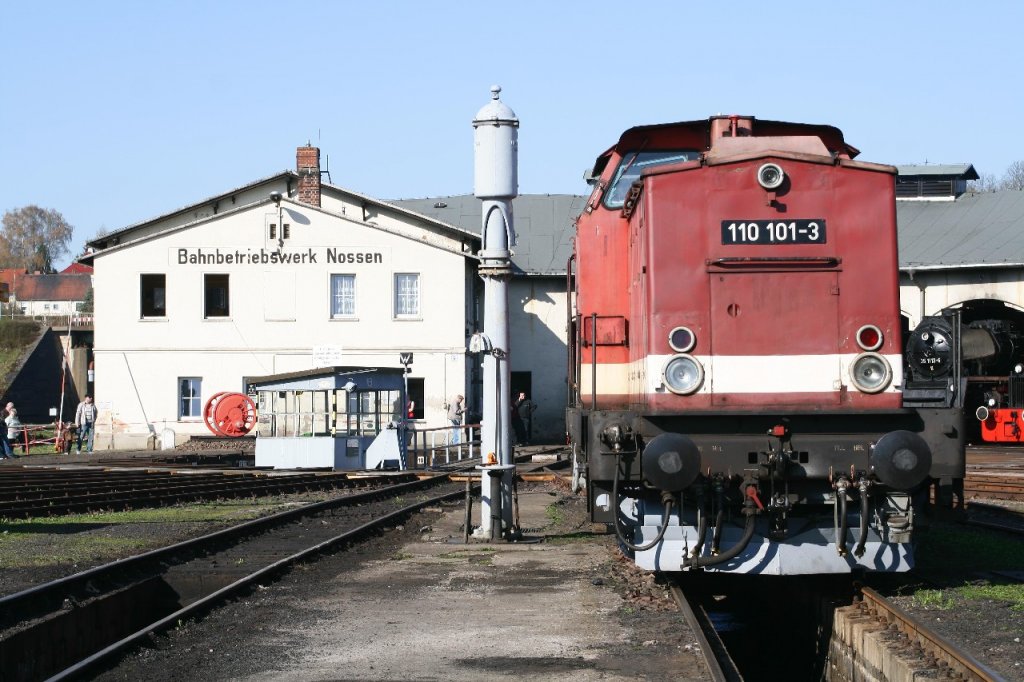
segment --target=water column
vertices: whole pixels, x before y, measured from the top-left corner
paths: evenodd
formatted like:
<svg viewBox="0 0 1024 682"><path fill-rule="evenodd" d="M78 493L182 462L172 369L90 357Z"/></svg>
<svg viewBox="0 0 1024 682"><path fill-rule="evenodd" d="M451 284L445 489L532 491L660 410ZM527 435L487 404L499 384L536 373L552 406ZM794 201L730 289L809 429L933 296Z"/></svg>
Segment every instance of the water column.
<svg viewBox="0 0 1024 682"><path fill-rule="evenodd" d="M479 274L484 282L484 334L475 336L470 351L483 353L483 407L481 430L482 478L480 535L489 539L504 535L512 529L512 486L514 471L510 429L511 401L510 342L508 303L508 285L511 275L511 247L515 245L512 209L512 200L518 193L517 169L518 121L514 112L499 99L500 87L492 86L490 103L479 110L474 121L474 195L482 201L482 249L480 253ZM493 527L497 516L495 506L500 508L500 528Z"/></svg>

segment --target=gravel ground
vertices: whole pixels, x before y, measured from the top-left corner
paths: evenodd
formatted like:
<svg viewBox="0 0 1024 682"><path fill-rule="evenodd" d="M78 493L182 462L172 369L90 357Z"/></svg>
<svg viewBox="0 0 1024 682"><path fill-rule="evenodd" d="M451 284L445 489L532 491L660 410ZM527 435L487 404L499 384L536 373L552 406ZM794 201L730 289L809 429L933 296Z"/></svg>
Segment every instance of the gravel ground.
<svg viewBox="0 0 1024 682"><path fill-rule="evenodd" d="M615 680L708 679L697 648L666 592L650 575L640 573L615 553L608 537L590 534L584 500L547 485L531 485L520 490L520 509L529 538L545 538L545 543L461 543L461 506L426 511L407 523L349 551L295 569L278 582L261 588L204 618L152 639L151 646L126 658L99 680L177 680L183 678L261 680L393 679L442 680L518 679Z"/></svg>
<svg viewBox="0 0 1024 682"><path fill-rule="evenodd" d="M636 571L617 551L609 536L590 534L584 500L552 487L539 485L524 491L523 500L541 505L530 517L531 533L548 537L543 548L561 547L556 564L549 566L527 546L492 551L496 546L451 544L460 535L457 510L435 510L354 549L300 568L201 620L152 639L151 646L129 657L102 679L297 679L477 679L515 675L529 679L701 679L695 647L665 591L653 575ZM1010 680L1024 680L1024 613L1004 600L963 596L952 588L968 582L1013 582L1013 570L989 570L975 562L966 573L921 570L922 580L904 588L896 600L900 606ZM12 530L0 522L0 594L6 594L123 556L209 532L230 522L223 519L208 523L102 523L73 527L31 524L31 551L52 560L19 568L2 536ZM490 629L488 621L465 623L465 612L446 611L446 604L467 599L479 600L477 611L485 613L486 596L509 597L502 611L526 620L531 612L514 608L522 591L546 596L548 611L568 613L582 603L593 615L583 633L582 616L529 625L542 638L535 643L517 630ZM457 633L440 650L432 647L428 619L436 616ZM94 553L69 561L65 556L71 531L78 540L96 539ZM322 495L282 496L258 511L263 514ZM416 594L394 618L390 613L396 594ZM239 513L253 514L253 504L240 504ZM522 657L531 649L536 655L526 663ZM979 537L997 531L971 530ZM566 632L575 635L571 643L561 638ZM938 599L920 599L939 591ZM645 673L635 673L640 660ZM1010 544L1024 540L1003 537ZM943 532L940 524L930 534Z"/></svg>

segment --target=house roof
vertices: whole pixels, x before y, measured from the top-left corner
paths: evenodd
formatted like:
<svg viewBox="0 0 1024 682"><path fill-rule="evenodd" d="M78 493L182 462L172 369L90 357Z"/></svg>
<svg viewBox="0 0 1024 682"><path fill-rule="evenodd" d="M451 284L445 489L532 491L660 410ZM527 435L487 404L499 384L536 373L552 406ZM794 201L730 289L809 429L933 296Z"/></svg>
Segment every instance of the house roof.
<svg viewBox="0 0 1024 682"><path fill-rule="evenodd" d="M14 295L18 301L84 301L87 291L92 287L92 276L87 274L39 274L37 275L22 275L18 277L15 284Z"/></svg>
<svg viewBox="0 0 1024 682"><path fill-rule="evenodd" d="M571 254L575 219L583 210L587 197L574 195L527 194L518 196L513 200L513 226L518 240L513 248L513 265L517 274L553 276L563 276L566 272L568 259ZM430 198L391 200L391 204L404 207L416 212L479 234L482 228L482 202L472 194Z"/></svg>
<svg viewBox="0 0 1024 682"><path fill-rule="evenodd" d="M89 264L99 252L111 247L131 241L133 234L152 227L160 222L194 213L197 208L213 205L218 206L223 202L227 205L233 205L235 196L263 185L271 185L285 183L298 183L299 175L295 172L289 170L257 180L147 220L133 224L111 232L87 242L89 253L79 258L77 262ZM320 191L331 191L343 194L367 206L388 208L434 224L437 228L454 233L471 240L479 240L479 234L464 230L458 226L443 222L429 216L417 214L406 207L396 205L350 190L326 183L322 183ZM207 216L193 220L188 220L176 224L167 231L182 229L211 218ZM240 210L248 208L256 204L270 201L269 194L256 202L223 211L218 215L223 215L233 210ZM316 210L324 210L316 206L305 204L303 205Z"/></svg>
<svg viewBox="0 0 1024 682"><path fill-rule="evenodd" d="M1016 190L965 194L952 202L929 202L897 201L897 221L899 232L900 269L943 269L969 267L1024 266L1024 191Z"/></svg>
<svg viewBox="0 0 1024 682"><path fill-rule="evenodd" d="M72 262L69 266L62 270L60 274L92 274L95 269L91 266L76 262Z"/></svg>
<svg viewBox="0 0 1024 682"><path fill-rule="evenodd" d="M897 165L898 175L903 177L924 176L951 176L962 179L969 180L978 180L979 176L972 164L966 163L959 164L936 164L914 165Z"/></svg>

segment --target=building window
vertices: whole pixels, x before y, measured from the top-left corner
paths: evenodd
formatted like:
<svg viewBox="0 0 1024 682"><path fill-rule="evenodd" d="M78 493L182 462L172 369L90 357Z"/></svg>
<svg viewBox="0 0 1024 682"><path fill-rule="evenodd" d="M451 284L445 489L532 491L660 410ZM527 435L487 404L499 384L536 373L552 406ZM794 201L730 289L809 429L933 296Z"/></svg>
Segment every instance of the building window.
<svg viewBox="0 0 1024 682"><path fill-rule="evenodd" d="M201 418L201 387L202 379L198 377L184 377L179 379L179 418Z"/></svg>
<svg viewBox="0 0 1024 682"><path fill-rule="evenodd" d="M205 274L204 279L205 301L205 318L229 317L229 274Z"/></svg>
<svg viewBox="0 0 1024 682"><path fill-rule="evenodd" d="M356 276L352 274L331 274L331 318L349 317L355 315L355 282Z"/></svg>
<svg viewBox="0 0 1024 682"><path fill-rule="evenodd" d="M166 280L165 274L142 274L140 278L141 290L141 317L166 317L166 312L165 302Z"/></svg>
<svg viewBox="0 0 1024 682"><path fill-rule="evenodd" d="M394 302L395 317L418 317L420 313L420 298L419 273L395 273Z"/></svg>

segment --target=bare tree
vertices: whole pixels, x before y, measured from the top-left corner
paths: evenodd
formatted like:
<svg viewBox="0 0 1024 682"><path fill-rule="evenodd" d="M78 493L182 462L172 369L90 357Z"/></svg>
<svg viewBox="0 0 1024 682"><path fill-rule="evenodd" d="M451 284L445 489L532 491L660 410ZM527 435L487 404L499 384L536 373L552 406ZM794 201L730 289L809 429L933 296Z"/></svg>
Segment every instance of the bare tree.
<svg viewBox="0 0 1024 682"><path fill-rule="evenodd" d="M968 181L968 190L977 193L993 192L1000 189L1000 182L994 174L980 174L978 180Z"/></svg>
<svg viewBox="0 0 1024 682"><path fill-rule="evenodd" d="M5 212L2 221L3 230L0 236L0 267L10 267L25 268L30 271L53 272L53 262L68 253L68 248L73 232L73 228L58 211L32 205Z"/></svg>
<svg viewBox="0 0 1024 682"><path fill-rule="evenodd" d="M1019 190L1024 190L1024 161L1018 160L1011 164L1007 169L1000 184L1000 189Z"/></svg>

